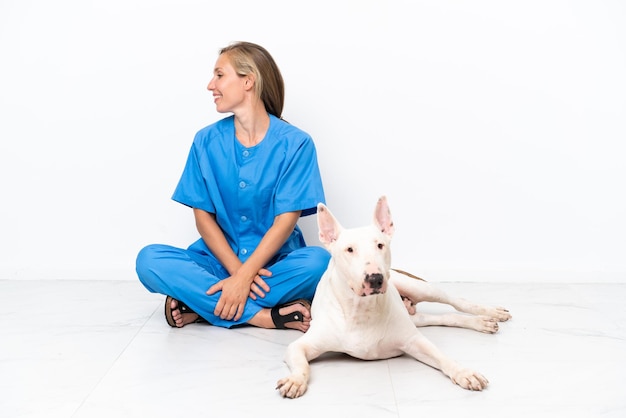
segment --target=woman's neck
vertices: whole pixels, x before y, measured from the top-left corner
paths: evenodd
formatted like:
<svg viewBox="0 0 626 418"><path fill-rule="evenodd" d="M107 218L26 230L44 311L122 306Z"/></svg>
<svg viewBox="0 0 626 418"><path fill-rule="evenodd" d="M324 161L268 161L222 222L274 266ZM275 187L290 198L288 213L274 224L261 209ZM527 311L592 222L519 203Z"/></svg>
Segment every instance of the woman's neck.
<svg viewBox="0 0 626 418"><path fill-rule="evenodd" d="M238 141L246 147L251 147L256 145L264 139L270 124L270 118L264 107L258 108L254 111L243 115L235 115L234 124L235 122L235 134Z"/></svg>

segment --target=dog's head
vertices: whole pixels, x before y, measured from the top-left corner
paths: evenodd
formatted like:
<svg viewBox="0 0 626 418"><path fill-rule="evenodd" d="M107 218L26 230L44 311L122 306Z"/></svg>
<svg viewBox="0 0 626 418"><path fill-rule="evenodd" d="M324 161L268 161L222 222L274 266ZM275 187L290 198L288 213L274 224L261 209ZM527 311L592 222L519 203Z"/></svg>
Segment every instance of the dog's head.
<svg viewBox="0 0 626 418"><path fill-rule="evenodd" d="M382 196L377 202L374 214L374 223L369 226L349 229L343 228L327 207L323 204L318 204L318 223L320 240L331 254L335 268L341 276L346 279L349 286L358 296L365 296L384 293L387 288L391 261L390 242L394 232L394 226L386 197Z"/></svg>

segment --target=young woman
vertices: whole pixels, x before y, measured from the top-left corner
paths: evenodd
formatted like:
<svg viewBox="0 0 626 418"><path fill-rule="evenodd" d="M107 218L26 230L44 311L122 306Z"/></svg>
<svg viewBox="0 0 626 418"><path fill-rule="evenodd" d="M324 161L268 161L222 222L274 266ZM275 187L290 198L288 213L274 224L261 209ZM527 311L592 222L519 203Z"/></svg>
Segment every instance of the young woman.
<svg viewBox="0 0 626 418"><path fill-rule="evenodd" d="M284 101L284 83L278 67L266 49L250 42L237 42L220 50L213 76L206 88L212 93L217 112L232 114L197 132L181 177L172 198L193 209L196 226L201 238L186 249L157 244L144 247L138 255L136 268L139 279L149 291L166 295L165 316L171 326L182 327L190 323L205 321L217 326L228 327L245 324L266 328L291 328L306 332L310 324L310 306L317 284L328 264L329 254L321 247L306 245L297 223L299 217L315 214L317 203L324 202L324 193L314 144L309 134L281 119Z"/></svg>

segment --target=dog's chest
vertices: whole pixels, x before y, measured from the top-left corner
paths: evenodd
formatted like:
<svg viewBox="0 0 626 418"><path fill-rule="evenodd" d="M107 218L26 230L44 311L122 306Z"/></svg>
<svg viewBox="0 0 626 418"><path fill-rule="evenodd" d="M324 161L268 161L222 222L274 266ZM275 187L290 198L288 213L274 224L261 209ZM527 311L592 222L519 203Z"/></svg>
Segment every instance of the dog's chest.
<svg viewBox="0 0 626 418"><path fill-rule="evenodd" d="M356 358L367 360L372 360L385 359L401 355L403 353L398 347L398 340L392 335L390 335L380 329L364 328L357 330L353 330L356 332L346 332L342 340L342 351Z"/></svg>
<svg viewBox="0 0 626 418"><path fill-rule="evenodd" d="M342 307L345 321L347 328L352 329L358 332L364 329L383 329L385 324L389 321L389 316L390 314L388 308L383 303L369 303L372 302L379 302L372 300L379 297L370 297L366 300L350 305L345 305Z"/></svg>
<svg viewBox="0 0 626 418"><path fill-rule="evenodd" d="M354 357L367 360L382 359L396 356L402 353L398 348L398 339L396 335L391 313L388 307L380 303L373 303L369 300L350 308L344 307L344 317L341 341L343 350Z"/></svg>

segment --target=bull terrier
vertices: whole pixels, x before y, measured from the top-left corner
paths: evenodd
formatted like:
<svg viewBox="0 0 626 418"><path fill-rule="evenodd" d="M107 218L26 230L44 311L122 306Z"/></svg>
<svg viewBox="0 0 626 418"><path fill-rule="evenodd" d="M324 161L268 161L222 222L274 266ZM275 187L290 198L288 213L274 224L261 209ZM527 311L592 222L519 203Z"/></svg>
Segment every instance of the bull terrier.
<svg viewBox="0 0 626 418"><path fill-rule="evenodd" d="M362 360L386 359L406 354L444 373L456 384L465 389L480 391L487 387L488 381L481 373L460 365L443 353L419 331L417 327L432 325L463 327L487 333L498 332L498 323L512 318L507 309L473 303L461 298L451 297L431 284L408 273L391 268L390 242L394 232L394 226L386 197L382 196L377 202L372 225L349 229L343 228L328 208L322 202L318 206L318 225L320 242L330 251L331 259L327 269L319 282L311 308L311 325L308 331L288 345L285 360L291 374L277 382L277 389L284 398L298 398L306 392L310 375L310 362L326 352L340 352ZM422 301L437 302L451 305L459 312L438 315L418 313L414 305Z"/></svg>

